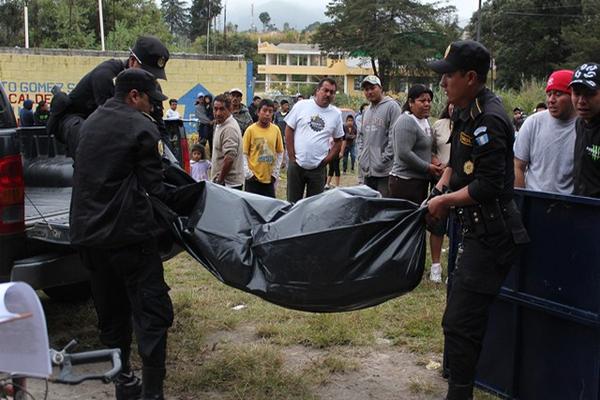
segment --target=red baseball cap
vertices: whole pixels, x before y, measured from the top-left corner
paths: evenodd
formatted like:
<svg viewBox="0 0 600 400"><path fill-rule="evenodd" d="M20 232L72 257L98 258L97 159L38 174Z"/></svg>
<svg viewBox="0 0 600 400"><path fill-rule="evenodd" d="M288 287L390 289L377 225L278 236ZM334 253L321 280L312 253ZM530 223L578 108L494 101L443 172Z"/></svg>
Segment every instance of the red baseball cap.
<svg viewBox="0 0 600 400"><path fill-rule="evenodd" d="M559 70L552 73L549 78L547 82L546 93L552 90L557 90L566 93L571 93L570 83L573 77L573 70Z"/></svg>

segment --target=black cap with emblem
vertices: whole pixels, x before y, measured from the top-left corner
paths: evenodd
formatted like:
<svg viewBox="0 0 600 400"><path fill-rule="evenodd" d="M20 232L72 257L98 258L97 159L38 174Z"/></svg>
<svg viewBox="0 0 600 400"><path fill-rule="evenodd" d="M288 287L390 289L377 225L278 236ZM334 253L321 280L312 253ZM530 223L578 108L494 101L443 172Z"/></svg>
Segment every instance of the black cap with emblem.
<svg viewBox="0 0 600 400"><path fill-rule="evenodd" d="M159 89L155 76L151 73L142 69L127 68L116 77L115 86L115 95L125 94L134 89L140 92L146 93L151 99L157 102L161 102L167 99L167 98Z"/></svg>
<svg viewBox="0 0 600 400"><path fill-rule="evenodd" d="M448 47L445 54L444 59L435 61L428 63L429 68L440 74L455 72L459 70L466 71L475 71L479 74L486 74L490 67L490 54L488 50L478 42L470 40L452 42Z"/></svg>
<svg viewBox="0 0 600 400"><path fill-rule="evenodd" d="M147 71L152 73L157 78L167 80L164 69L170 55L168 50L157 37L149 36L143 36L138 38L134 46L130 51L132 56L140 63L142 68Z"/></svg>
<svg viewBox="0 0 600 400"><path fill-rule="evenodd" d="M586 63L579 66L575 71L572 79L569 86L582 85L594 91L600 89L600 65L595 63Z"/></svg>

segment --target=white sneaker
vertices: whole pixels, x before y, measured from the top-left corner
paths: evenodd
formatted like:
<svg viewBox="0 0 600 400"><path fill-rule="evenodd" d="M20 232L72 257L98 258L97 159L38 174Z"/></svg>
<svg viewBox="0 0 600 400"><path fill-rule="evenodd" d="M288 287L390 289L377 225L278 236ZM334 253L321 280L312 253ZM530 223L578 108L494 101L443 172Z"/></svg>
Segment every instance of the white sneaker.
<svg viewBox="0 0 600 400"><path fill-rule="evenodd" d="M436 263L431 265L430 274L430 281L437 283L441 283L442 281L442 268L440 263Z"/></svg>

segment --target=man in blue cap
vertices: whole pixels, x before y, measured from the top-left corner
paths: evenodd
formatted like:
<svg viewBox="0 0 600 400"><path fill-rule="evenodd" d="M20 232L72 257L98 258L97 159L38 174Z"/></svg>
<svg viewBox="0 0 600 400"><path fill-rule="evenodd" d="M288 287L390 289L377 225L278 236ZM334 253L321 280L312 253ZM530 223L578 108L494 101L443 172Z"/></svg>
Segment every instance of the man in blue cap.
<svg viewBox="0 0 600 400"><path fill-rule="evenodd" d="M511 267L517 260L520 245L529 241L513 198L514 171L513 166L513 150L514 134L511 122L503 107L501 100L485 87L490 61L490 52L478 42L466 40L452 43L447 49L444 59L429 63L430 68L443 75L440 84L447 94L448 102L455 106L451 139L451 154L449 163L428 201L428 218L434 221L445 219L452 207L455 211L463 230L442 324L445 337L445 347L449 373L447 400L472 400L476 366L485 333L490 307Z"/></svg>

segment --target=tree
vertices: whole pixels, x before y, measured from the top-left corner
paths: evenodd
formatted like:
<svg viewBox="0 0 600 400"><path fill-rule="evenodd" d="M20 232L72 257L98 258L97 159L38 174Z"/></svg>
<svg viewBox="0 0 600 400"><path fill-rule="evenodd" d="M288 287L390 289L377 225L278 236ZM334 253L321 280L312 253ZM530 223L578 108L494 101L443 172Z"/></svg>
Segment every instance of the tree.
<svg viewBox="0 0 600 400"><path fill-rule="evenodd" d="M485 3L482 8L481 23L481 41L490 50L495 61L498 85L507 88L519 88L524 80L535 78L545 80L552 71L565 63L572 52L571 47L574 43L582 43L578 33L571 38L567 32L578 32L573 26L582 20L577 16L582 14L581 4L567 0L493 0ZM475 13L468 28L472 37L475 37L477 17ZM585 0L595 4L592 14L596 15L597 1ZM598 31L597 21L595 25L591 25L585 28ZM593 41L597 43L597 36L592 35Z"/></svg>
<svg viewBox="0 0 600 400"><path fill-rule="evenodd" d="M12 47L17 46L24 46L23 18L23 5L22 1L14 0L9 0L7 1L0 1L0 46Z"/></svg>
<svg viewBox="0 0 600 400"><path fill-rule="evenodd" d="M392 80L399 77L414 77L427 76L431 74L426 67L426 61L443 53L449 42L457 38L459 33L453 6L439 7L437 3L423 4L415 0L332 0L327 7L326 15L332 20L318 26L312 40L320 46L323 51L341 57L347 55L369 57L374 71L381 78L384 89L388 89Z"/></svg>
<svg viewBox="0 0 600 400"><path fill-rule="evenodd" d="M182 0L161 0L161 9L164 21L166 22L172 35L186 35L189 25L189 17L188 10L185 6L185 2Z"/></svg>
<svg viewBox="0 0 600 400"><path fill-rule="evenodd" d="M564 28L562 37L564 42L568 43L571 52L563 66L569 68L573 69L585 62L599 62L600 46L600 15L597 10L598 5L596 0L582 0L581 5L581 13L582 17L575 20L574 23Z"/></svg>
<svg viewBox="0 0 600 400"><path fill-rule="evenodd" d="M261 12L259 15L259 19L263 25L263 31L267 31L268 30L271 19L271 18L268 12Z"/></svg>
<svg viewBox="0 0 600 400"><path fill-rule="evenodd" d="M221 13L222 7L221 0L193 0L190 10L190 22L189 37L192 42L199 36L206 35L208 27L213 18Z"/></svg>
<svg viewBox="0 0 600 400"><path fill-rule="evenodd" d="M283 31L286 32L292 30L292 29L289 23L288 22L284 22L283 27Z"/></svg>
<svg viewBox="0 0 600 400"><path fill-rule="evenodd" d="M302 31L303 34L316 31L319 27L321 24L321 22L317 21L315 21L304 28Z"/></svg>

